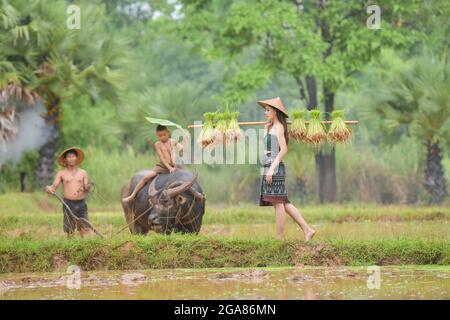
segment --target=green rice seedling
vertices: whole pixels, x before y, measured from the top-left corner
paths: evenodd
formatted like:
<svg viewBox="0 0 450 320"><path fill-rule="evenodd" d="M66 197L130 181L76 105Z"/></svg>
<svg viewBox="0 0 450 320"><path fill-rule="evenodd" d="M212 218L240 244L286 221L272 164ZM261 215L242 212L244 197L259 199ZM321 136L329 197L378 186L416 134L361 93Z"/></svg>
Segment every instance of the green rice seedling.
<svg viewBox="0 0 450 320"><path fill-rule="evenodd" d="M215 123L216 114L212 112L208 112L204 114L204 124L201 131L197 141L199 145L203 148L205 148L215 142L215 130L214 125L215 127L214 121Z"/></svg>
<svg viewBox="0 0 450 320"><path fill-rule="evenodd" d="M347 126L344 120L344 110L335 110L331 113L332 119L332 123L329 130L327 134L327 138L328 142L336 144L345 144L351 136L351 130Z"/></svg>
<svg viewBox="0 0 450 320"><path fill-rule="evenodd" d="M304 117L305 115L306 110L299 110L292 112L292 114L293 120L289 129L289 136L298 142L307 142L307 128Z"/></svg>
<svg viewBox="0 0 450 320"><path fill-rule="evenodd" d="M215 143L222 143L226 142L226 133L228 126L228 113L224 112L220 112L222 113L217 113L217 124L215 127L214 133L215 139Z"/></svg>
<svg viewBox="0 0 450 320"><path fill-rule="evenodd" d="M309 143L311 143L317 147L319 147L326 139L326 133L323 125L321 122L321 116L322 112L320 110L314 109L309 111L310 119L306 138Z"/></svg>
<svg viewBox="0 0 450 320"><path fill-rule="evenodd" d="M232 112L228 114L229 119L228 120L228 126L226 132L226 142L232 142L240 140L243 136L243 132L239 126L238 120L239 112Z"/></svg>

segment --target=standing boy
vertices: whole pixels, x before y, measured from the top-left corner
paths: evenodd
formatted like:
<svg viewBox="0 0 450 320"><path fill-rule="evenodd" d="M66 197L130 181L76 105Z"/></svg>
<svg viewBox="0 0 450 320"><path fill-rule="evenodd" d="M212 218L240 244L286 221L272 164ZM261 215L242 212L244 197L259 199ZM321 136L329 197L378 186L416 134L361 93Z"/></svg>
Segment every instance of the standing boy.
<svg viewBox="0 0 450 320"><path fill-rule="evenodd" d="M88 210L86 202L86 197L89 190L89 182L88 175L86 171L78 167L84 159L84 153L80 148L72 147L61 152L56 161L65 168L57 173L52 185L46 186L45 191L50 194L54 194L61 183L63 184L64 201L72 211L75 216L88 220ZM63 228L68 238L72 237L76 227L82 237L88 233L89 233L89 229L76 222L64 205L63 207L64 218L63 223Z"/></svg>

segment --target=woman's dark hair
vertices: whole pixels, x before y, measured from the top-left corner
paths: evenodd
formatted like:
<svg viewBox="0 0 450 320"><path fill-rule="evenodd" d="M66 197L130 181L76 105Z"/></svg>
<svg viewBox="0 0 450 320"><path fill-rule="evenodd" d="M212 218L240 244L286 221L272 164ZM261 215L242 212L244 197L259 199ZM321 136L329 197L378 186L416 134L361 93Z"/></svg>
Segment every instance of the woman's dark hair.
<svg viewBox="0 0 450 320"><path fill-rule="evenodd" d="M286 141L286 145L288 145L289 139L288 129L287 126L287 116L282 112L276 108L274 108L276 111L276 116L277 118L283 126L284 130L284 136ZM273 122L268 128L268 130L269 132L273 125Z"/></svg>
<svg viewBox="0 0 450 320"><path fill-rule="evenodd" d="M78 152L75 150L72 149L67 151L64 153L64 158L68 158L66 157L70 154L72 154L78 157Z"/></svg>

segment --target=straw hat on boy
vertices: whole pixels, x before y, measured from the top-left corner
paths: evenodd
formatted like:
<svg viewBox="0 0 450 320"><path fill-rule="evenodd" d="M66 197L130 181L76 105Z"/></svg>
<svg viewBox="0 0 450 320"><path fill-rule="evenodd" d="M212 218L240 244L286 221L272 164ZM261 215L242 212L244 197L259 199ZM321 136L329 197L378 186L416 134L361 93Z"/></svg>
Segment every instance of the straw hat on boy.
<svg viewBox="0 0 450 320"><path fill-rule="evenodd" d="M65 154L69 151L73 150L74 151L77 153L77 157L78 159L76 165L78 165L84 161L85 155L82 149L77 147L71 147L64 150L58 155L57 160L58 164L64 167L68 166L67 165L65 158Z"/></svg>

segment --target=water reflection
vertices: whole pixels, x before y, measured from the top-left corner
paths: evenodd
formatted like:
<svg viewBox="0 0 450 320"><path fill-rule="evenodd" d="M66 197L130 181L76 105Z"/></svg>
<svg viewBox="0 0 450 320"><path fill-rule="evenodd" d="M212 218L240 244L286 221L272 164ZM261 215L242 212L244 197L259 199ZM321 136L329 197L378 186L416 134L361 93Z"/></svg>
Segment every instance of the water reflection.
<svg viewBox="0 0 450 320"><path fill-rule="evenodd" d="M5 299L303 299L307 300L324 299L450 299L450 267L423 268L381 267L381 289L368 289L367 284L367 268L363 267L303 267L301 268L257 269L197 270L155 270L116 272L84 272L81 276L82 285L79 290L66 288L66 274L54 273L26 274L8 274L0 276L0 298Z"/></svg>

